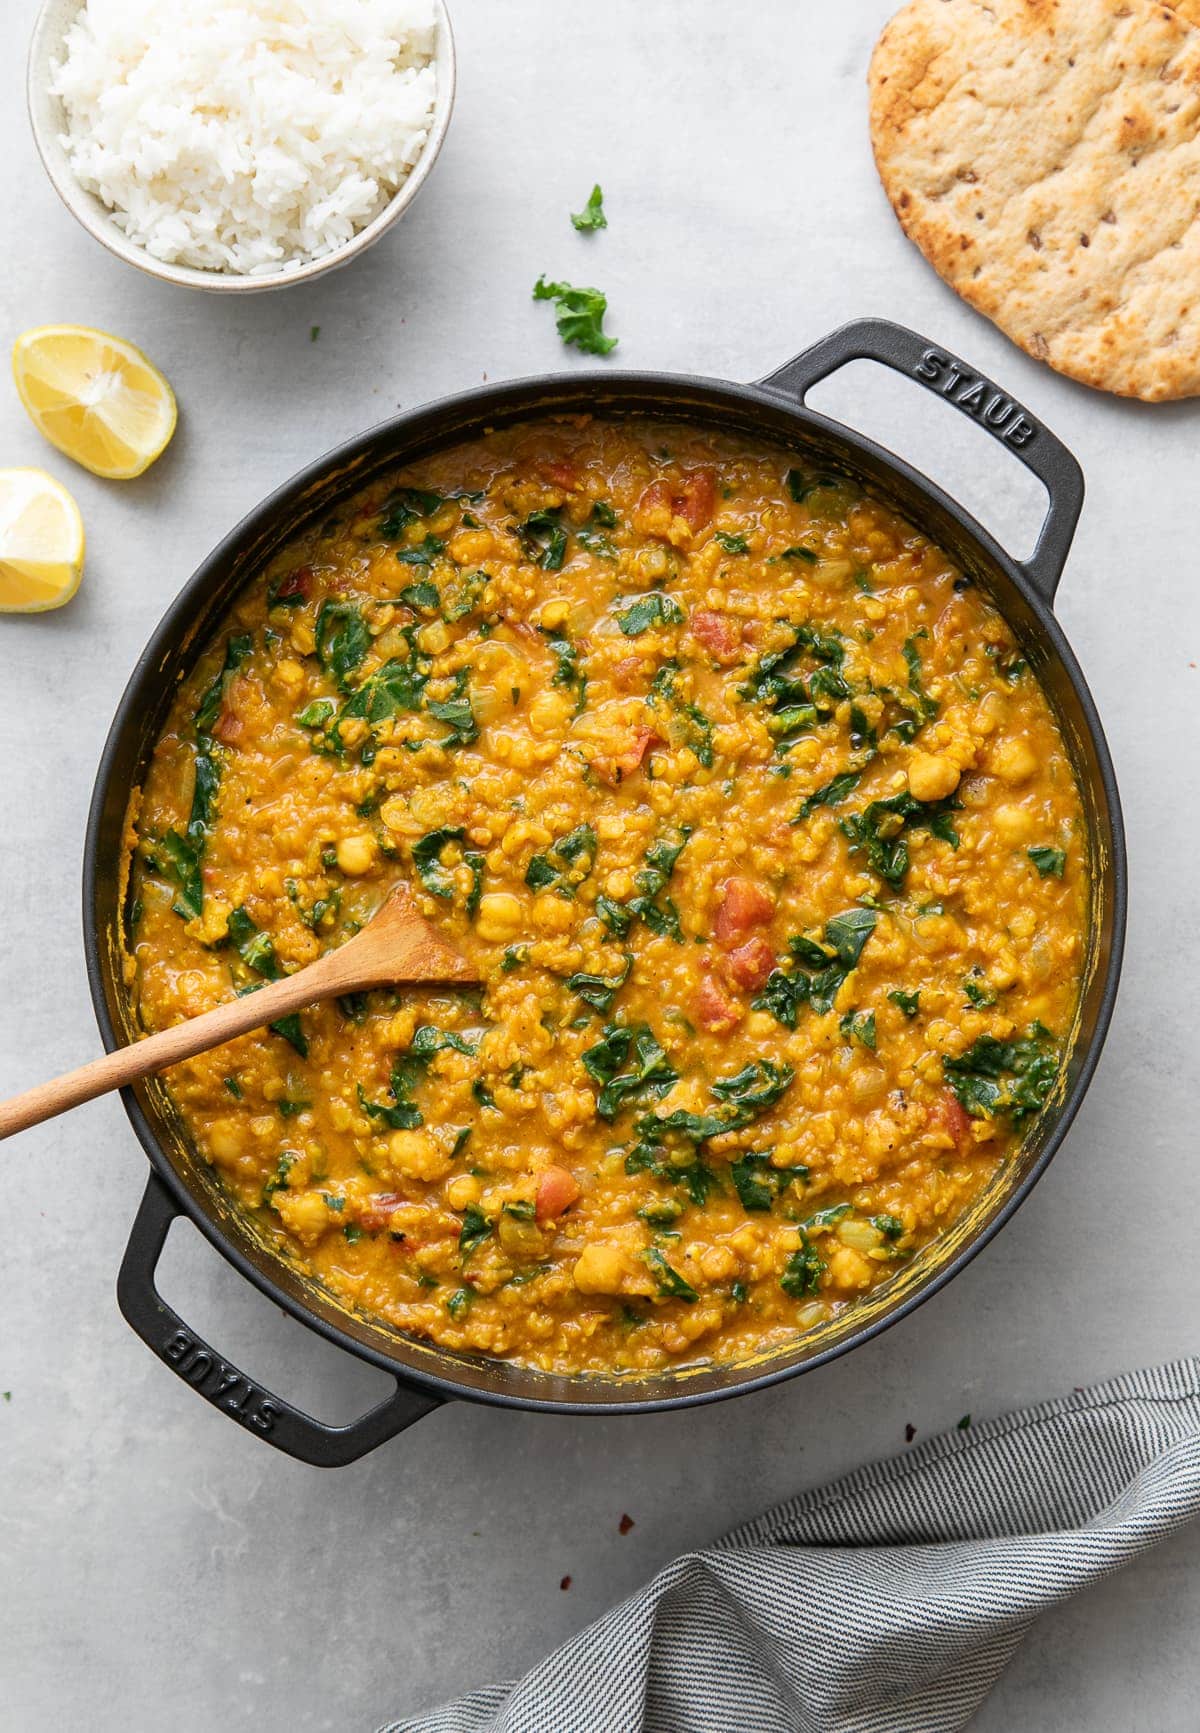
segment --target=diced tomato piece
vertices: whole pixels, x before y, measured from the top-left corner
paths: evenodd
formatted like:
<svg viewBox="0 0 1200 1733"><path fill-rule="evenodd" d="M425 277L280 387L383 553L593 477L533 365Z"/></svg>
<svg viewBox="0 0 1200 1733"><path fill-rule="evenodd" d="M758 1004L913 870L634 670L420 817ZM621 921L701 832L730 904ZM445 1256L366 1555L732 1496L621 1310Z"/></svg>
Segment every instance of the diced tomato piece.
<svg viewBox="0 0 1200 1733"><path fill-rule="evenodd" d="M638 729L631 736L627 744L613 752L600 755L593 761L593 767L602 780L614 787L638 770L652 744L661 742L661 737L651 729Z"/></svg>
<svg viewBox="0 0 1200 1733"><path fill-rule="evenodd" d="M730 983L748 991L755 991L762 987L775 966L776 958L771 946L763 938L755 936L722 959L722 972Z"/></svg>
<svg viewBox="0 0 1200 1733"><path fill-rule="evenodd" d="M313 572L311 565L302 565L284 576L274 590L276 601L289 601L295 598L307 599L310 595Z"/></svg>
<svg viewBox="0 0 1200 1733"><path fill-rule="evenodd" d="M744 1015L743 1007L728 994L719 982L710 975L706 975L701 982L696 999L696 1019L704 1029L716 1033L724 1033L732 1030Z"/></svg>
<svg viewBox="0 0 1200 1733"><path fill-rule="evenodd" d="M554 1220L563 1214L581 1196L581 1188L574 1175L561 1166L551 1165L542 1171L539 1177L536 1195L536 1217L539 1222Z"/></svg>
<svg viewBox="0 0 1200 1733"><path fill-rule="evenodd" d="M667 483L660 479L650 484L642 493L634 509L635 517L645 514L650 514L665 509L669 511L672 509L672 493Z"/></svg>
<svg viewBox="0 0 1200 1733"><path fill-rule="evenodd" d="M223 707L213 727L214 737L227 745L233 745L242 737L244 726L243 720L227 707Z"/></svg>
<svg viewBox="0 0 1200 1733"><path fill-rule="evenodd" d="M243 679L235 678L227 687L223 701L212 731L215 738L227 745L234 745L244 734L245 722L238 712L238 705L248 694L248 685Z"/></svg>
<svg viewBox="0 0 1200 1733"><path fill-rule="evenodd" d="M640 656L630 656L619 659L612 668L612 679L620 690L628 691L638 684L647 671L647 665Z"/></svg>
<svg viewBox="0 0 1200 1733"><path fill-rule="evenodd" d="M380 1232L387 1229L394 1211L406 1201L400 1193L381 1193L372 1195L361 1206L358 1218L360 1226L367 1232Z"/></svg>
<svg viewBox="0 0 1200 1733"><path fill-rule="evenodd" d="M548 481L567 491L577 489L579 482L579 476L575 464L566 458L545 459L539 466L541 472Z"/></svg>
<svg viewBox="0 0 1200 1733"><path fill-rule="evenodd" d="M754 927L766 924L772 919L775 911L774 901L769 894L753 881L743 877L733 876L728 879L722 888L722 898L714 922L714 935L718 943L727 949L747 936Z"/></svg>
<svg viewBox="0 0 1200 1733"><path fill-rule="evenodd" d="M707 467L685 473L675 485L662 478L650 484L641 495L633 513L634 527L645 533L667 536L672 521L678 517L695 534L711 520L716 500L715 472Z"/></svg>
<svg viewBox="0 0 1200 1733"><path fill-rule="evenodd" d="M672 497L672 504L676 514L685 520L693 532L697 532L711 520L715 506L716 496L716 483L715 472L710 468L700 468L686 473L681 489Z"/></svg>
<svg viewBox="0 0 1200 1733"><path fill-rule="evenodd" d="M691 616L691 632L719 664L728 665L739 660L742 650L742 623L719 611L699 610Z"/></svg>
<svg viewBox="0 0 1200 1733"><path fill-rule="evenodd" d="M970 1135L971 1117L950 1088L943 1089L931 1111L931 1123L935 1128L946 1132L952 1137L957 1148L963 1148Z"/></svg>

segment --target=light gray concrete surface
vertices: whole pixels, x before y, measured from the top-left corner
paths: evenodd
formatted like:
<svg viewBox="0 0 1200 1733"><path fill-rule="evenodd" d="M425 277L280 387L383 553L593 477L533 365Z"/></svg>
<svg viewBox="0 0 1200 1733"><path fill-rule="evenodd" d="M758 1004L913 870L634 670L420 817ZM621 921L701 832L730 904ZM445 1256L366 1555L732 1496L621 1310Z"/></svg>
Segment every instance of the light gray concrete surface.
<svg viewBox="0 0 1200 1733"><path fill-rule="evenodd" d="M949 1289L885 1338L792 1386L696 1413L580 1422L450 1405L353 1468L325 1474L285 1461L201 1402L153 1360L117 1316L113 1280L146 1169L118 1102L108 1099L3 1147L0 1400L0 1724L5 1728L355 1730L523 1668L674 1555L783 1496L942 1427L1194 1349L1199 1296L1196 1042L1198 815L1200 407L1125 405L1074 386L1027 359L944 289L900 234L875 179L866 134L864 69L890 1L624 0L567 9L551 0L454 0L462 69L458 109L442 161L408 219L363 261L313 286L241 302L165 289L108 258L61 209L34 159L20 84L34 0L9 0L0 17L0 144L7 238L0 260L0 338L55 319L106 326L142 344L174 380L183 412L173 448L142 482L102 484L46 448L0 383L0 464L41 464L72 486L88 524L84 588L62 614L0 623L0 1094L80 1061L97 1049L80 945L79 878L85 806L108 720L138 652L171 597L206 551L261 495L327 446L401 407L489 379L576 365L529 291L540 270L605 287L624 363L752 379L851 315L893 315L963 353L1027 401L1080 455L1091 491L1059 606L1106 720L1126 803L1133 876L1129 955L1118 1013L1098 1077L1066 1146L1022 1214ZM1196 1726L1200 1557L1187 1534L1038 1627L977 1722L982 1730L1182 1729ZM190 1228L176 1228L163 1269L164 1292L225 1352L285 1393L336 1419L361 1410L384 1381L317 1342L247 1289ZM1014 462L931 399L860 365L820 399L918 458L1024 550L1037 524L1038 496ZM599 177L612 226L583 238L566 221Z"/></svg>

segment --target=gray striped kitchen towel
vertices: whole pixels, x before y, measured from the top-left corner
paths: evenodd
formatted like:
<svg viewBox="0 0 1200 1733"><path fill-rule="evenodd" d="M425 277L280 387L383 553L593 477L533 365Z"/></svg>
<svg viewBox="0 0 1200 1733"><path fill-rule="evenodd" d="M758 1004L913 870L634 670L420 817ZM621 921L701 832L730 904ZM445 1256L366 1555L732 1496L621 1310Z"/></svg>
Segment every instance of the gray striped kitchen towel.
<svg viewBox="0 0 1200 1733"><path fill-rule="evenodd" d="M638 1592L515 1681L479 1691L427 1714L392 1723L384 1733L944 1733L966 1724L1039 1614L1120 1567L1200 1513L1200 1359L1126 1376L932 1441L792 1499L702 1550L679 1556Z"/></svg>

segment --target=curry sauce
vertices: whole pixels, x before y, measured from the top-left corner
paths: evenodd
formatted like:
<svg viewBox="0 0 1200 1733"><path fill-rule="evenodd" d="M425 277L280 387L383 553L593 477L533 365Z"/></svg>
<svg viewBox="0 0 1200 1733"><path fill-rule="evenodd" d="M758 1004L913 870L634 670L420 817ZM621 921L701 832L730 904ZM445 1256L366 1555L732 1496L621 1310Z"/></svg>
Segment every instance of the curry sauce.
<svg viewBox="0 0 1200 1733"><path fill-rule="evenodd" d="M174 1068L167 1081L195 1144L241 1204L342 1299L433 1342L569 1374L733 1360L787 1343L895 1275L957 1219L1019 1144L1065 1064L1085 953L1088 889L1085 827L1068 753L1048 703L998 612L921 533L843 479L803 468L786 453L667 423L582 421L530 423L446 452L373 485L296 539L242 595L178 695L130 821L129 979L144 1027L154 1031L309 962L360 929L398 877L412 881L423 912L477 967L482 989L377 992L320 1006Z"/></svg>

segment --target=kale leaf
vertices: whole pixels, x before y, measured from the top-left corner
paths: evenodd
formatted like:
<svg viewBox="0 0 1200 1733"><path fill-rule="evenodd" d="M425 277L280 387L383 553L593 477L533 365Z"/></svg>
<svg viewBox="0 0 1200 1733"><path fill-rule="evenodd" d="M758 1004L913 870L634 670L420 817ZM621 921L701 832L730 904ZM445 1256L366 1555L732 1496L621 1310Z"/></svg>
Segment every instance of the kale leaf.
<svg viewBox="0 0 1200 1733"><path fill-rule="evenodd" d="M551 888L565 898L573 898L579 883L590 874L594 865L598 846L595 830L585 822L550 846L546 852L532 856L526 871L525 880L527 887L535 891Z"/></svg>
<svg viewBox="0 0 1200 1733"><path fill-rule="evenodd" d="M551 637L548 645L555 658L556 666L551 682L552 686L574 692L576 696L575 715L581 714L586 706L587 676L580 664L580 654L577 646L564 637Z"/></svg>
<svg viewBox="0 0 1200 1733"><path fill-rule="evenodd" d="M349 690L349 678L362 662L370 646L370 634L359 608L353 603L324 601L318 613L315 628L315 644L317 656L323 668L332 676L343 691Z"/></svg>
<svg viewBox="0 0 1200 1733"><path fill-rule="evenodd" d="M909 690L915 702L915 716L919 723L927 722L937 717L939 706L924 689L921 660L915 637L909 637L903 645L903 655L909 674Z"/></svg>
<svg viewBox="0 0 1200 1733"><path fill-rule="evenodd" d="M836 634L826 634L806 625L792 627L793 642L759 658L746 683L738 690L744 699L761 703L768 709L767 727L776 738L777 750L786 750L798 736L836 708L837 704L850 696L850 689L841 671L846 647ZM797 665L802 657L817 663L815 670L807 674Z"/></svg>
<svg viewBox="0 0 1200 1733"><path fill-rule="evenodd" d="M628 637L636 636L655 626L681 625L685 618L684 612L675 600L661 592L651 591L634 602L625 612L618 614L617 619L621 632Z"/></svg>
<svg viewBox="0 0 1200 1733"><path fill-rule="evenodd" d="M775 1200L793 1181L806 1182L809 1176L809 1169L802 1165L785 1168L772 1165L769 1150L747 1153L730 1164L735 1189L743 1208L748 1212L769 1210Z"/></svg>
<svg viewBox="0 0 1200 1733"><path fill-rule="evenodd" d="M864 772L865 765L837 774L829 781L815 790L805 799L796 815L790 822L794 826L804 822L817 808L839 804L856 787Z"/></svg>
<svg viewBox="0 0 1200 1733"><path fill-rule="evenodd" d="M873 801L860 813L850 815L841 821L841 828L850 843L851 853L863 853L870 868L894 889L901 889L908 870L910 855L906 833L909 829L923 826L957 850L960 841L949 814L958 809L955 799L927 803L919 801L906 789L891 797Z"/></svg>
<svg viewBox="0 0 1200 1733"><path fill-rule="evenodd" d="M808 1003L819 1016L829 1012L844 981L856 965L879 917L875 910L857 906L834 916L826 923L822 940L796 935L789 942L791 966L773 970L759 996L753 1002L754 1008L767 1010L788 1029L796 1028L800 1008Z"/></svg>
<svg viewBox="0 0 1200 1733"><path fill-rule="evenodd" d="M246 968L262 979L238 990L243 993L252 991L263 981L273 981L282 978L284 972L277 959L271 937L259 929L243 907L239 906L231 911L228 919L227 936ZM270 1024L270 1029L285 1039L303 1059L308 1056L308 1044L298 1013L292 1013Z"/></svg>
<svg viewBox="0 0 1200 1733"><path fill-rule="evenodd" d="M1043 1025L1035 1022L1021 1039L1002 1041L988 1034L979 1036L961 1056L943 1058L943 1073L962 1106L975 1118L1007 1117L1015 1126L1042 1108L1057 1080L1060 1064L1057 1041Z"/></svg>
<svg viewBox="0 0 1200 1733"><path fill-rule="evenodd" d="M428 567L445 552L445 542L433 534L427 534L420 543L398 552L395 557L399 563L419 567Z"/></svg>
<svg viewBox="0 0 1200 1733"><path fill-rule="evenodd" d="M603 322L607 307L606 295L594 288L573 286L565 282L547 282L543 273L533 290L533 299L554 301L556 308L556 328L565 345L573 344L584 352L600 355L608 354L617 345L617 339L603 333Z"/></svg>
<svg viewBox="0 0 1200 1733"><path fill-rule="evenodd" d="M215 813L221 772L219 750L212 731L218 719L229 679L253 652L253 638L248 634L237 634L229 638L221 668L202 695L194 717L196 744L192 801L187 824L183 832L168 830L159 842L165 868L176 885L173 910L186 920L199 918L203 909L204 888L202 866Z"/></svg>
<svg viewBox="0 0 1200 1733"><path fill-rule="evenodd" d="M460 1261L464 1264L475 1248L493 1232L494 1224L476 1205L472 1204L465 1209L459 1240Z"/></svg>
<svg viewBox="0 0 1200 1733"><path fill-rule="evenodd" d="M643 868L635 875L636 895L623 905L604 894L597 899L596 912L618 938L626 936L635 920L640 919L655 935L672 937L678 944L683 942L678 910L672 900L662 895L691 833L690 827L684 827L678 835L678 840L658 839L646 852Z"/></svg>
<svg viewBox="0 0 1200 1733"><path fill-rule="evenodd" d="M421 837L414 845L412 852L413 863L424 885L433 895L448 901L454 896L455 884L451 872L441 861L442 850L451 842L462 842L466 834L462 827L442 827ZM484 864L483 854L463 848L462 856L471 873L472 883L464 905L469 916L477 911L482 891Z"/></svg>
<svg viewBox="0 0 1200 1733"><path fill-rule="evenodd" d="M562 507L540 509L530 514L517 528L517 535L526 556L545 570L558 571L562 567L568 544L567 532L562 523Z"/></svg>
<svg viewBox="0 0 1200 1733"><path fill-rule="evenodd" d="M426 699L425 710L435 720L445 723L452 731L438 745L454 748L470 745L478 736L479 729L467 690L469 676L467 668L460 668L455 675L453 691L448 698L441 700Z"/></svg>
<svg viewBox="0 0 1200 1733"><path fill-rule="evenodd" d="M660 1095L679 1077L651 1029L644 1024L606 1026L601 1040L582 1054L582 1063L591 1078L600 1086L596 1109L602 1118L611 1121L626 1101L648 1090L654 1090Z"/></svg>
<svg viewBox="0 0 1200 1733"><path fill-rule="evenodd" d="M680 1299L690 1304L698 1299L698 1293L670 1264L662 1252L656 1247L648 1247L640 1254L654 1276L661 1295Z"/></svg>
<svg viewBox="0 0 1200 1733"><path fill-rule="evenodd" d="M607 977L597 974L577 973L570 976L566 981L567 988L598 1012L607 1013L610 1009L617 993L628 978L633 962L633 953L625 952L624 957L624 968L617 976Z"/></svg>
<svg viewBox="0 0 1200 1733"><path fill-rule="evenodd" d="M1067 857L1065 850L1049 846L1039 845L1027 849L1028 857L1042 878L1051 877L1063 879Z"/></svg>
<svg viewBox="0 0 1200 1733"><path fill-rule="evenodd" d="M812 1297L819 1293L822 1278L828 1268L816 1249L807 1239L803 1239L800 1245L790 1256L780 1279L780 1287L791 1297L799 1299Z"/></svg>

